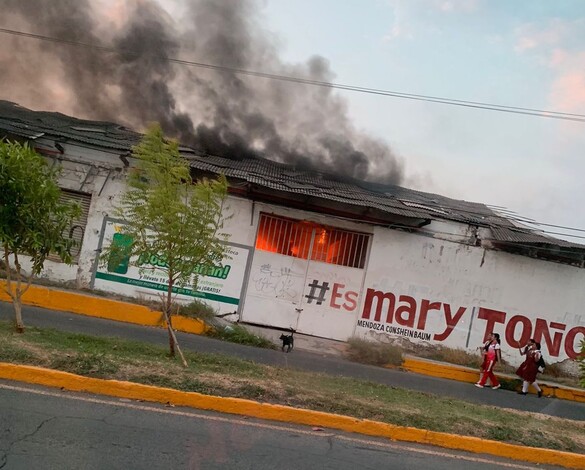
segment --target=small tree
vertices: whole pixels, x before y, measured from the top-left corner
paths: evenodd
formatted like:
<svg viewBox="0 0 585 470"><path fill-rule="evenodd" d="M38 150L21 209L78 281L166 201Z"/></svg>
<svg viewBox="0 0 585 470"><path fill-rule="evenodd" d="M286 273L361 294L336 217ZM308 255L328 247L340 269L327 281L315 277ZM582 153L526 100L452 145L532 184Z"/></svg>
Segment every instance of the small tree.
<svg viewBox="0 0 585 470"><path fill-rule="evenodd" d="M139 145L134 148L134 155L138 160L137 166L129 175L127 188L117 213L129 223L123 227L121 235L126 242L112 245L103 252L111 264L112 259L125 260L143 270L148 269L148 260L157 258L156 269L164 272L167 280L166 292L161 297L162 309L168 330L170 355L174 356L177 349L185 365L186 363L176 339L172 325L175 298L173 294L177 287L191 286L195 290L198 282L197 266L211 266L221 264L225 251L225 237L219 233L223 225L223 208L227 190L227 180L222 176L215 180L193 181L188 162L180 155L177 142L166 140L159 125L154 125L148 131Z"/></svg>
<svg viewBox="0 0 585 470"><path fill-rule="evenodd" d="M13 301L15 316L15 327L18 332L24 332L21 298L30 286L33 276L40 273L49 254L56 254L66 263L71 264L74 241L64 235L65 231L79 214L80 209L76 204L60 201L61 192L57 183L58 169L50 168L42 157L26 144L0 140L0 241L6 273L6 291ZM24 271L21 264L21 255L30 257L32 267L27 275Z"/></svg>
<svg viewBox="0 0 585 470"><path fill-rule="evenodd" d="M579 368L581 372L581 378L579 382L581 383L581 387L585 388L585 340L584 338L581 342L581 355L580 353L577 359L579 362Z"/></svg>

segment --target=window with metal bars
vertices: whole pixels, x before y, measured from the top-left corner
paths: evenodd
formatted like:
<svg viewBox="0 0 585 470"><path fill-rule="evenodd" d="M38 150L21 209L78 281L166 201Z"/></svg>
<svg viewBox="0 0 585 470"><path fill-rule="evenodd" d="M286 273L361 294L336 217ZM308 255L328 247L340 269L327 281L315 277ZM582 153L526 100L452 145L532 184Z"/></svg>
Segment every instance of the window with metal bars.
<svg viewBox="0 0 585 470"><path fill-rule="evenodd" d="M260 214L260 218L256 243L256 249L277 253L290 256L333 264L363 269L365 265L368 246L370 235L344 230L311 222L266 214Z"/></svg>
<svg viewBox="0 0 585 470"><path fill-rule="evenodd" d="M63 235L74 240L76 244L72 251L73 260L76 264L78 262L82 244L86 228L91 200L91 196L92 195L69 190L61 189L60 200L66 202L77 202L81 209L79 217L73 221L70 226L65 230ZM60 262L59 256L51 254L48 258L50 260Z"/></svg>

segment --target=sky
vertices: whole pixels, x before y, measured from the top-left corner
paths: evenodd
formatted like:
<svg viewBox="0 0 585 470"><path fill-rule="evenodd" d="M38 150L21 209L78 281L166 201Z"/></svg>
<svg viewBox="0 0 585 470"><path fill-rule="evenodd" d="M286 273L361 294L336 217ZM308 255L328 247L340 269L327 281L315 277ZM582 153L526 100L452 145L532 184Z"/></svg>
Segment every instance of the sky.
<svg viewBox="0 0 585 470"><path fill-rule="evenodd" d="M585 114L585 0L375 0L365 1L305 0L268 0L265 7L266 26L278 36L283 60L300 61L315 53L327 58L336 74L334 82L407 93L571 113ZM585 229L585 123L474 109L340 91L348 98L350 114L358 126L388 141L405 166L405 186L449 196L503 207L540 222ZM579 238L567 238L578 243Z"/></svg>
<svg viewBox="0 0 585 470"><path fill-rule="evenodd" d="M254 28L243 28L241 38L250 37L250 48L258 48L256 56L244 63L244 68L289 75L303 75L349 85L389 91L585 115L585 0L96 0L90 4L102 17L98 30L106 38L110 29L122 28L126 18L155 1L170 16L162 22L189 32L192 48L181 51L182 57L228 65L231 55L215 56L209 42L229 23L212 24L216 13L211 10L231 3L227 16L244 12L253 19ZM334 148L348 149L359 160L362 154L347 145L323 148L319 133L350 135L373 163L370 174L380 168L380 159L397 159L402 186L505 208L537 222L583 229L584 232L567 232L585 237L585 123L491 111L338 90L300 90L314 87L299 84L262 85L264 79L245 79L263 117L276 113L272 124L289 147L297 141L295 135L307 134L306 148L328 157ZM22 81L22 70L31 70L20 40L0 35L0 64L9 61L14 72L0 71L0 99L11 99L34 109L35 100L41 94L55 98L42 104L47 109L92 118L64 90L69 76L64 71L68 60L41 55L50 52L50 45L39 49L44 81L30 74ZM183 74L191 81L183 82L183 93L175 94L178 109L187 112L198 109L198 104L220 89L218 95L235 92L228 81L215 90L201 72L170 72L154 63L160 80L177 81L177 74ZM41 15L31 15L23 5L29 4L34 12L38 0L0 0L6 3L0 26L47 34L49 26L60 26L49 14L64 14L45 8ZM246 127L246 98L230 95L230 103L240 108L226 108L239 117L221 124ZM114 103L121 96L118 84L132 82L123 72L117 82L94 92L106 96L99 104ZM207 9L203 20L190 25L189 5ZM58 33L66 36L70 25L81 24L73 13ZM266 151L268 134L256 134L258 145ZM192 117L194 123L208 121L218 115ZM200 92L190 87L186 94L184 83L201 83ZM551 232L566 232L552 227L542 227ZM63 69L57 70L56 62L62 61ZM585 243L585 238L566 238ZM106 73L116 75L114 66ZM93 67L96 75L104 68ZM20 17L10 15L20 9Z"/></svg>

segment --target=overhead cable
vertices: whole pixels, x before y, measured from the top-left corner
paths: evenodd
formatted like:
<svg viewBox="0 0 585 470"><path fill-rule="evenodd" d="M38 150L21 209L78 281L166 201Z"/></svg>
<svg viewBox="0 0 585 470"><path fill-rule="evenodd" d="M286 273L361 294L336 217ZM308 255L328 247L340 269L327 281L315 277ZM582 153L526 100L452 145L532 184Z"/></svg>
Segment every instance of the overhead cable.
<svg viewBox="0 0 585 470"><path fill-rule="evenodd" d="M220 71L281 81L343 90L390 97L429 102L464 107L532 116L580 122L585 122L585 115L581 114L536 109L487 103L400 92L374 88L363 87L277 74L193 61L153 54L153 56L169 62L191 67L195 67ZM127 49L122 49L70 40L3 28L0 28L0 33L80 47L90 48L104 52L123 54L127 56L141 57L142 53Z"/></svg>

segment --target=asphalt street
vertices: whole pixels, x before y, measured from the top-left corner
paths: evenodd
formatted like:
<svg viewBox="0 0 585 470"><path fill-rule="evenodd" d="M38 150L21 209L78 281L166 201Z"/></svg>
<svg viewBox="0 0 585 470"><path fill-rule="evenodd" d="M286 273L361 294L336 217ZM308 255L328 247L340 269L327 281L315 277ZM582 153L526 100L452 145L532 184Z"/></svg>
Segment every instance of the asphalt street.
<svg viewBox="0 0 585 470"><path fill-rule="evenodd" d="M393 387L425 392L465 400L469 402L540 413L558 417L585 421L585 404L576 402L551 398L538 398L533 395L523 396L507 390L478 389L471 384L395 370L354 363L337 356L323 355L297 349L288 354L281 351L250 347L209 338L204 336L178 333L178 339L183 350L230 355L259 363L286 368L292 368L349 377L371 381ZM166 331L162 329L100 319L28 306L23 306L23 314L25 325L56 329L64 331L111 337L117 337L166 346L168 342ZM0 319L8 320L12 318L12 304L0 302Z"/></svg>
<svg viewBox="0 0 585 470"><path fill-rule="evenodd" d="M112 399L86 394L77 394L45 388L0 381L0 469L10 470L125 469L218 469L289 470L419 469L450 470L507 468L528 470L535 467L527 463L415 444L397 442L319 428L275 423L223 414L141 403L123 399Z"/></svg>

